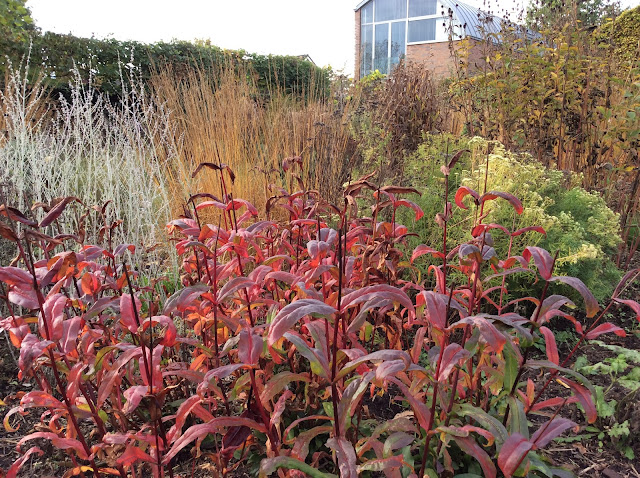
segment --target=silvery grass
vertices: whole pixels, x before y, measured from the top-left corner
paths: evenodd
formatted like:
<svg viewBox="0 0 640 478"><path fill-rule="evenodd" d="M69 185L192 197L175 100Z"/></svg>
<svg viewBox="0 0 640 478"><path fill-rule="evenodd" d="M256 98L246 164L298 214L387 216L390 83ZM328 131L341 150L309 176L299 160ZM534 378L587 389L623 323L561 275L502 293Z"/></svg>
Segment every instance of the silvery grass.
<svg viewBox="0 0 640 478"><path fill-rule="evenodd" d="M145 266L144 274L150 277L162 272L158 267L173 269L175 257L171 247L162 247L145 254L145 249L157 243L167 243L164 226L171 218L170 186L168 182L167 169L174 158L176 149L169 139L174 137L170 130L169 113L162 105L156 104L140 84L134 81L123 81L122 100L115 105L92 88L91 78L83 79L76 71L68 99L59 98L55 108L46 106L46 93L41 81L29 82L27 65L11 69L5 93L0 92L0 110L4 112L5 136L0 143L0 183L4 185L5 200L21 210L27 210L39 202L49 203L54 197L77 196L88 206L102 206L110 200L106 213L110 224L119 219L124 223L113 231L113 245L124 243L136 245L136 254L132 261ZM51 233L73 233L77 231L80 212L69 207L60 223L61 231L54 229ZM105 245L98 235L103 222L96 212L86 224L86 243ZM35 213L42 219L44 212L38 208Z"/></svg>

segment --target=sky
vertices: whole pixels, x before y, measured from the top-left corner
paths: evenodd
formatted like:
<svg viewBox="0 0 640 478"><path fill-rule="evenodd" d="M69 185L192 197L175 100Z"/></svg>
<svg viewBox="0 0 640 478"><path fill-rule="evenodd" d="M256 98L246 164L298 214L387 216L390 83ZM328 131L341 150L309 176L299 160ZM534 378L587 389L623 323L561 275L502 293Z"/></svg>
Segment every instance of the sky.
<svg viewBox="0 0 640 478"><path fill-rule="evenodd" d="M353 72L354 54L354 9L359 0L107 0L26 0L36 24L43 30L85 37L110 38L148 42L180 40L210 39L212 44L227 49L243 49L251 53L290 55L308 54L318 66L329 66L350 76ZM525 0L501 0L498 8L489 9L500 16L502 9L519 9ZM464 0L469 4L482 8L485 0ZM623 0L623 6L637 5L640 0Z"/></svg>

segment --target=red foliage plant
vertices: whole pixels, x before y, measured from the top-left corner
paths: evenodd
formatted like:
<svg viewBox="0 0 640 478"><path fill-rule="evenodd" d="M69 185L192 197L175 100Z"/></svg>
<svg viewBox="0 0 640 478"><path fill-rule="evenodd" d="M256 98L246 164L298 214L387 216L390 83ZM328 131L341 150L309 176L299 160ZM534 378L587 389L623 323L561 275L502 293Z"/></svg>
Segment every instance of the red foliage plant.
<svg viewBox="0 0 640 478"><path fill-rule="evenodd" d="M58 217L74 198L58 202L39 225L14 209L2 206L0 235L16 243L21 254L12 266L0 268L1 293L9 314L0 322L20 352L19 375L33 379L40 388L13 398L20 401L5 417L5 428L12 430L13 416L35 408L44 410L38 430L19 439L18 449L39 438L67 451L73 465L64 476L173 476L177 460L211 460L220 476L260 457L260 475L331 476L353 477L382 471L388 476L439 476L447 472L474 472L488 477L525 475L534 471L562 475L536 452L577 424L561 415L562 409L578 402L588 423L596 419L592 385L568 366L582 342L609 332L624 336L624 330L600 320L617 301L640 313L640 305L617 297L633 275L628 273L603 311L579 279L553 275L555 258L543 249L528 246L521 254L499 259L493 247L496 230L510 238L523 233L481 221L492 200L507 200L520 214L521 202L510 194L460 189L454 197L457 207L478 209L470 242L447 245L447 225L455 214L447 192L436 222L443 232L442 244L420 245L405 259L408 228L395 222L397 207L411 207L421 221L421 208L403 197L418 192L409 188L374 185L371 174L346 186L343 206L330 205L305 188L293 193L282 190L267 203L266 220L257 220L254 206L229 194L225 167L219 166L222 200L205 193L192 197L183 217L168 224L182 258L182 287L161 304L159 282L143 286L123 258L133 246L92 245L56 252L72 236L50 237ZM509 297L504 278L515 273L535 275L545 286L540 297ZM568 356L561 357L548 322L556 316L570 321L581 339ZM570 313L575 306L567 297L546 294L550 282L563 282L583 296L587 317L581 322ZM398 405L396 416L380 418L371 405L383 394ZM413 279L423 255L432 255L427 284ZM33 445L4 475L13 478L32 453L43 453ZM220 218L217 225L200 222L200 211L211 207ZM358 214L368 193L374 199L370 217ZM282 223L269 219L275 208L282 208L290 221ZM520 302L532 303L533 314L521 316ZM545 343L546 359L534 351L535 342ZM35 247L40 248L43 259L33 260ZM456 160L442 169L446 179ZM549 387L558 380L565 388ZM295 163L286 173L295 176Z"/></svg>

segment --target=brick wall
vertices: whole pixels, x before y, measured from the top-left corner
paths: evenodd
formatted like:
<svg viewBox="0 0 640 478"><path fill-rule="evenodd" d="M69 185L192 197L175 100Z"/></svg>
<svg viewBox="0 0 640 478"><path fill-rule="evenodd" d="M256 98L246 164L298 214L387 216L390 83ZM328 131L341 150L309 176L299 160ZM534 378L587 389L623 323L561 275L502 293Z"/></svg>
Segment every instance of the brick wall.
<svg viewBox="0 0 640 478"><path fill-rule="evenodd" d="M451 53L449 42L438 42L407 46L407 61L415 62L424 64L433 74L436 78L441 79L451 76L455 73L455 60ZM482 43L471 39L471 46L468 59L468 67L470 72L481 70L484 64L484 55ZM461 47L461 42L457 41L452 44L455 49Z"/></svg>
<svg viewBox="0 0 640 478"><path fill-rule="evenodd" d="M360 79L360 60L361 50L360 46L361 40L361 10L357 10L355 13L355 48L354 79L356 80Z"/></svg>

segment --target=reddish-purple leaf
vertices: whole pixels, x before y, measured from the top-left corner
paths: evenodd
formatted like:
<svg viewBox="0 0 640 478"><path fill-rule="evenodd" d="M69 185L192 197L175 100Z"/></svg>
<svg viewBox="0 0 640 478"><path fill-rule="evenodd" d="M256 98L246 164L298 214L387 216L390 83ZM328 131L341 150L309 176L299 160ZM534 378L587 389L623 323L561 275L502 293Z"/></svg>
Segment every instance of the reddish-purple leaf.
<svg viewBox="0 0 640 478"><path fill-rule="evenodd" d="M136 314L133 309L134 299L137 312L139 317L141 306L139 299L136 296L133 300L131 294L122 294L120 301L120 315L122 324L132 333L136 333L138 329L138 325L136 319Z"/></svg>
<svg viewBox="0 0 640 478"><path fill-rule="evenodd" d="M561 378L562 382L569 386L583 408L587 417L589 423L594 423L597 418L597 412L591 392L584 386L565 378Z"/></svg>
<svg viewBox="0 0 640 478"><path fill-rule="evenodd" d="M448 296L431 291L424 291L419 293L416 299L416 306L420 306L424 305L425 309L425 316L427 321L433 326L439 330L443 330L446 328L447 316L446 316L448 300Z"/></svg>
<svg viewBox="0 0 640 478"><path fill-rule="evenodd" d="M626 337L626 332L621 328L610 323L605 323L600 325L591 331L586 334L585 338L589 340L594 339L603 334L612 332L618 336L622 337Z"/></svg>
<svg viewBox="0 0 640 478"><path fill-rule="evenodd" d="M41 342L35 334L28 333L23 339L20 345L19 368L21 372L25 372L32 367L34 361L40 357L47 349L55 345L54 341L45 340Z"/></svg>
<svg viewBox="0 0 640 478"><path fill-rule="evenodd" d="M575 277L561 276L555 276L548 279L551 281L558 281L571 286L581 294L585 302L587 317L591 318L598 312L599 308L598 302L593 295L581 280Z"/></svg>
<svg viewBox="0 0 640 478"><path fill-rule="evenodd" d="M140 461L154 463L157 461L149 455L140 448L129 444L126 448L124 453L117 458L117 463L123 466L128 467Z"/></svg>
<svg viewBox="0 0 640 478"><path fill-rule="evenodd" d="M58 400L49 394L43 391L39 391L35 391L29 392L22 397L20 404L23 408L42 407L52 409L63 409L64 405Z"/></svg>
<svg viewBox="0 0 640 478"><path fill-rule="evenodd" d="M149 387L140 385L141 386L133 386L124 391L124 396L127 401L125 406L122 411L126 414L132 413L138 406L149 390Z"/></svg>
<svg viewBox="0 0 640 478"><path fill-rule="evenodd" d="M290 382L296 381L309 382L310 378L306 375L294 373L287 371L283 371L271 377L266 384L260 396L260 398L263 403L267 403L284 389Z"/></svg>
<svg viewBox="0 0 640 478"><path fill-rule="evenodd" d="M76 342L79 337L79 332L83 325L83 319L80 315L64 321L62 322L63 332L60 341L61 348L64 353L69 353L76 349Z"/></svg>
<svg viewBox="0 0 640 478"><path fill-rule="evenodd" d="M476 226L472 229L472 233L471 233L473 237L478 237L482 235L486 231L493 229L499 229L509 235L511 235L510 231L502 225L493 223L489 224L480 224Z"/></svg>
<svg viewBox="0 0 640 478"><path fill-rule="evenodd" d="M451 372L455 366L467 358L469 354L469 352L456 343L451 343L445 348L440 366L439 374L436 378L439 382L443 382L447 380Z"/></svg>
<svg viewBox="0 0 640 478"><path fill-rule="evenodd" d="M424 213L422 209L414 202L405 199L401 199L394 202L394 207L403 206L405 206L410 208L414 210L415 214L415 221L417 221L423 217Z"/></svg>
<svg viewBox="0 0 640 478"><path fill-rule="evenodd" d="M336 309L316 299L300 299L284 307L276 316L270 325L267 337L267 341L270 348L276 342L296 323L302 318L309 315L316 317L326 317L336 312Z"/></svg>
<svg viewBox="0 0 640 478"><path fill-rule="evenodd" d="M19 471L26 461L28 461L33 453L37 453L41 457L44 453L40 448L36 447L32 447L17 460L15 461L7 471L5 478L16 478Z"/></svg>
<svg viewBox="0 0 640 478"><path fill-rule="evenodd" d="M518 198L511 194L503 192L494 191L490 191L482 195L478 200L480 204L484 204L487 200L492 200L497 198L501 198L507 200L514 208L517 214L522 214L523 210L522 204Z"/></svg>
<svg viewBox="0 0 640 478"><path fill-rule="evenodd" d="M622 299L615 298L614 300L619 303L626 305L632 309L635 312L637 321L640 321L640 304L637 302L632 300Z"/></svg>
<svg viewBox="0 0 640 478"><path fill-rule="evenodd" d="M542 227L538 226L529 226L524 228L517 230L510 235L514 237L518 236L526 232L533 231L537 232L541 234L546 235L546 231Z"/></svg>
<svg viewBox="0 0 640 478"><path fill-rule="evenodd" d="M415 311L413 304L411 300L404 291L397 287L395 287L385 284L379 284L361 288L344 296L342 299L341 305L343 310L369 300L376 297L381 297L389 299L399 303L411 311Z"/></svg>
<svg viewBox="0 0 640 478"><path fill-rule="evenodd" d="M463 318L454 324L449 328L459 328L467 325L471 325L478 328L482 337L492 348L497 353L501 353L507 340L504 334L503 334L494 326L492 322L483 317L474 316Z"/></svg>
<svg viewBox="0 0 640 478"><path fill-rule="evenodd" d="M67 450L70 449L74 450L79 457L84 460L88 459L88 456L80 441L72 438L60 438L57 434L50 432L36 432L23 437L17 444L17 448L20 449L21 445L27 441L40 438L49 440L55 448Z"/></svg>
<svg viewBox="0 0 640 478"><path fill-rule="evenodd" d="M416 247L413 252L410 261L412 263L419 257L426 254L430 254L436 257L443 259L444 255L443 253L423 244Z"/></svg>
<svg viewBox="0 0 640 478"><path fill-rule="evenodd" d="M411 358L407 352L400 350L392 350L384 349L369 354L363 355L345 364L336 376L336 381L337 381L349 374L360 365L368 361L374 362L383 361L400 361L404 363L405 369L411 365Z"/></svg>
<svg viewBox="0 0 640 478"><path fill-rule="evenodd" d="M253 330L242 330L239 335L238 350L238 357L241 362L247 365L257 365L263 349L263 338L259 335L254 333Z"/></svg>
<svg viewBox="0 0 640 478"><path fill-rule="evenodd" d="M181 312L185 311L186 309L195 305L195 301L204 293L210 290L209 286L202 284L186 287L178 291L168 298L163 309L163 313L168 316L173 312L177 310Z"/></svg>
<svg viewBox="0 0 640 478"><path fill-rule="evenodd" d="M498 457L498 465L503 472L506 478L510 478L516 471L528 453L534 446L534 444L518 433L514 433L509 437L500 450Z"/></svg>
<svg viewBox="0 0 640 478"><path fill-rule="evenodd" d="M264 425L258 423L251 419L243 417L226 417L222 416L214 419L206 423L194 425L187 429L183 435L177 440L174 443L170 450L164 455L163 464L169 463L174 456L178 454L181 450L192 442L204 438L206 435L220 432L222 428L237 426L245 426L256 430L262 433L266 433L266 429Z"/></svg>
<svg viewBox="0 0 640 478"><path fill-rule="evenodd" d="M548 252L544 249L531 246L524 249L523 256L528 263L533 258L540 275L545 280L550 280L552 275L552 269L554 264L554 260Z"/></svg>
<svg viewBox="0 0 640 478"><path fill-rule="evenodd" d="M456 193L454 201L457 206L463 209L467 209L467 208L462 201L466 195L471 195L473 198L476 205L480 204L479 203L479 194L475 191L465 186L461 186Z"/></svg>
<svg viewBox="0 0 640 478"><path fill-rule="evenodd" d="M485 478L494 478L498 475L494 464L489 456L473 438L469 437L460 437L453 435L453 438L463 452L475 458L479 462L484 474Z"/></svg>
<svg viewBox="0 0 640 478"><path fill-rule="evenodd" d="M426 405L424 400L417 396L415 392L410 391L408 387L398 379L391 379L402 392L405 399L406 398L411 407L420 427L424 430L428 430L431 414L429 409Z"/></svg>
<svg viewBox="0 0 640 478"><path fill-rule="evenodd" d="M358 478L357 465L357 459L355 451L350 441L343 437L333 437L328 440L326 445L335 451L341 478Z"/></svg>
<svg viewBox="0 0 640 478"><path fill-rule="evenodd" d="M567 429L578 426L577 424L570 420L562 417L557 416L550 421L540 426L530 439L534 443L536 448L543 448Z"/></svg>
<svg viewBox="0 0 640 478"><path fill-rule="evenodd" d="M42 220L39 225L40 228L47 226L57 219L63 212L69 203L75 201L82 204L82 201L76 197L70 196L64 198L55 205L47 214Z"/></svg>
<svg viewBox="0 0 640 478"><path fill-rule="evenodd" d="M557 365L559 365L559 356L556 342L555 337L552 331L546 327L542 326L544 327L540 327L540 331L543 335L545 339L545 342L547 358L552 362Z"/></svg>

